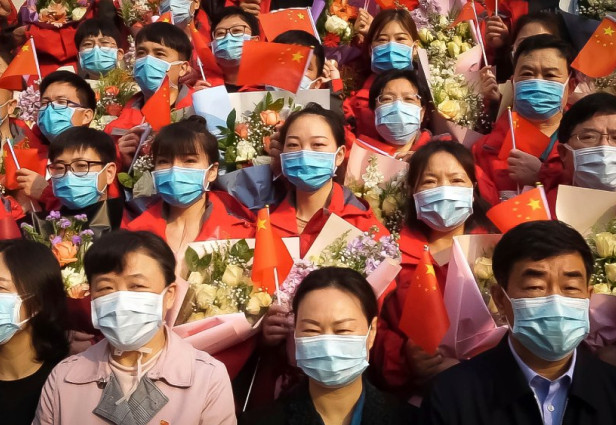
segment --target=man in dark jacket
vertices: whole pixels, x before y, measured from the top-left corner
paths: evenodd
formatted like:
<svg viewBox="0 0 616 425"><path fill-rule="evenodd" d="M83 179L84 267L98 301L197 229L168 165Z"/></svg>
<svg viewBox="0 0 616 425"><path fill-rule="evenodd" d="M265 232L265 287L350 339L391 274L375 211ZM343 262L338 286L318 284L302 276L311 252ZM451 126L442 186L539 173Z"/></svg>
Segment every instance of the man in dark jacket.
<svg viewBox="0 0 616 425"><path fill-rule="evenodd" d="M591 251L582 236L564 223L556 221L539 221L519 225L505 234L494 251L493 268L498 285L492 288L493 299L508 320L511 329L498 346L470 360L443 372L437 379L430 394L422 406L422 416L425 424L470 425L557 425L616 424L616 369L596 358L579 345L588 333L589 327L588 311L590 292L588 284L593 264Z"/></svg>

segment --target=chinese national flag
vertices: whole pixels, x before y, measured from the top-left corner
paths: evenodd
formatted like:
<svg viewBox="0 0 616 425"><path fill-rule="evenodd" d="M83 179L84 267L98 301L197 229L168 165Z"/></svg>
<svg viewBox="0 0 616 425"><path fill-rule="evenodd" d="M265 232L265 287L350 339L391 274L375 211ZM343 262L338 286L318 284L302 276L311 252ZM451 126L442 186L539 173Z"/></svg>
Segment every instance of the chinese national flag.
<svg viewBox="0 0 616 425"><path fill-rule="evenodd" d="M515 112L511 112L512 124L515 135L515 145L517 149L534 156L539 159L550 144L550 138L544 134L533 124ZM510 129L504 140L499 153L498 158L504 161L509 157L510 152L513 148L513 141Z"/></svg>
<svg viewBox="0 0 616 425"><path fill-rule="evenodd" d="M172 11L168 11L159 16L158 20L155 22L163 22L167 23L174 24L173 20L173 16L171 12Z"/></svg>
<svg viewBox="0 0 616 425"><path fill-rule="evenodd" d="M469 1L465 3L460 12L454 21L451 25L451 27L455 27L457 24L471 20L476 21L476 17L475 13L480 14L483 12L483 7L479 4L473 1ZM475 11L473 9L473 2L475 5Z"/></svg>
<svg viewBox="0 0 616 425"><path fill-rule="evenodd" d="M572 67L589 76L595 78L603 77L611 74L616 68L616 18L607 15L603 20L573 62Z"/></svg>
<svg viewBox="0 0 616 425"><path fill-rule="evenodd" d="M20 48L17 54L0 77L0 87L9 90L24 90L25 79L32 75L38 75L38 70L36 52L33 39L31 38Z"/></svg>
<svg viewBox="0 0 616 425"><path fill-rule="evenodd" d="M28 148L20 144L13 146L13 148L18 164L18 166L15 162L9 148L6 145L3 153L4 157L5 175L5 186L7 189L14 190L18 188L18 184L16 178L16 171L21 168L23 168L37 172L40 176L45 176L47 160L39 157L38 149L32 148Z"/></svg>
<svg viewBox="0 0 616 425"><path fill-rule="evenodd" d="M22 235L18 226L15 219L5 206L5 202L4 197L0 202L0 240L19 239L23 236Z"/></svg>
<svg viewBox="0 0 616 425"><path fill-rule="evenodd" d="M496 205L489 210L486 215L496 226L503 234L519 224L532 221L545 220L550 220L551 218L543 187L541 186L525 192L515 197Z"/></svg>
<svg viewBox="0 0 616 425"><path fill-rule="evenodd" d="M203 67L205 76L211 84L213 79L221 79L220 84L224 83L222 71L216 62L215 56L210 48L209 43L197 29L191 21L189 28L193 45L196 53Z"/></svg>
<svg viewBox="0 0 616 425"><path fill-rule="evenodd" d="M147 123L149 123L154 131L159 131L162 127L171 124L171 114L169 86L169 80L167 75L163 81L161 86L146 102L141 111Z"/></svg>
<svg viewBox="0 0 616 425"><path fill-rule="evenodd" d="M434 355L449 327L450 323L441 292L430 257L429 252L425 250L412 278L406 297L399 325L400 329L414 344L419 346L427 353Z"/></svg>
<svg viewBox="0 0 616 425"><path fill-rule="evenodd" d="M485 8L489 13L491 16L495 14L496 9L496 5L498 2L498 0L485 0L484 2Z"/></svg>
<svg viewBox="0 0 616 425"><path fill-rule="evenodd" d="M254 258L252 270L252 280L268 293L272 294L276 291L275 277L274 273L277 274L279 285L285 280L293 265L293 260L280 236L275 231L271 226L268 207L259 210L257 218L257 225Z"/></svg>
<svg viewBox="0 0 616 425"><path fill-rule="evenodd" d="M377 5L379 6L381 10L392 9L396 9L405 8L411 11L415 9L419 6L419 0L376 0Z"/></svg>
<svg viewBox="0 0 616 425"><path fill-rule="evenodd" d="M297 92L308 65L312 52L311 47L256 41L246 41L243 46L243 51L237 78L237 84L249 86L269 85L293 92Z"/></svg>
<svg viewBox="0 0 616 425"><path fill-rule="evenodd" d="M291 8L259 15L259 21L266 37L268 41L273 41L279 35L290 30L301 30L311 34L318 38L312 20L312 16L308 8Z"/></svg>

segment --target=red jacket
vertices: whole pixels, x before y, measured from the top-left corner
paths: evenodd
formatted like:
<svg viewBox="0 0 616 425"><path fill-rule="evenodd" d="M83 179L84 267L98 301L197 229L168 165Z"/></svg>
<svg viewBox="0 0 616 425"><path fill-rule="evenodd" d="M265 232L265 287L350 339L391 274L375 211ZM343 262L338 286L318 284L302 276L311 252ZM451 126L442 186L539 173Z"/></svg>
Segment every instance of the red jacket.
<svg viewBox="0 0 616 425"><path fill-rule="evenodd" d="M278 230L281 237L300 237L300 257L304 256L320 233L331 213L336 214L354 226L363 231L367 231L375 225L378 229L377 237L389 235L388 230L379 222L366 202L358 198L346 188L334 182L329 205L316 213L309 221L300 235L296 220L296 210L288 196L282 202L270 215L271 224Z"/></svg>
<svg viewBox="0 0 616 425"><path fill-rule="evenodd" d="M491 133L483 137L474 144L472 148L473 155L477 166L484 172L486 176L494 185L499 194L504 191L516 191L518 186L516 182L509 177L507 161L502 161L497 158L504 140L509 131L509 124L507 114L503 114L496 123ZM555 140L548 148L547 159L543 161L539 173L538 179L545 187L546 191L551 189L560 180L563 169L563 166L557 151L557 143Z"/></svg>
<svg viewBox="0 0 616 425"><path fill-rule="evenodd" d="M378 153L388 155L394 157L397 151L400 147L383 141L379 138L377 139L364 135L360 135L356 141L357 144L366 149L372 150ZM444 134L436 136L433 136L431 132L427 130L423 130L419 135L409 151L413 152L416 151L423 146L432 140L449 141L453 140L450 134Z"/></svg>
<svg viewBox="0 0 616 425"><path fill-rule="evenodd" d="M374 111L369 108L369 94L370 88L377 74L371 74L360 89L343 101L343 112L348 122L355 121L355 134L359 134L370 137L374 139L379 139L380 137L377 131L374 123L375 119Z"/></svg>

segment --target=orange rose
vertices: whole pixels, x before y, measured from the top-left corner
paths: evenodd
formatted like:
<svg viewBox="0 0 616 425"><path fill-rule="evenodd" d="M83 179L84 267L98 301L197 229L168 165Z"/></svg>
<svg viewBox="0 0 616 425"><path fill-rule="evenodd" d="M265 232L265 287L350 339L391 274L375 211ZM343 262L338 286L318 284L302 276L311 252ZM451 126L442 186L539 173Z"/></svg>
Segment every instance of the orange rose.
<svg viewBox="0 0 616 425"><path fill-rule="evenodd" d="M47 8L42 10L39 16L39 20L44 23L48 23L53 25L57 27L60 27L67 22L67 11L64 5L60 3L51 2Z"/></svg>
<svg viewBox="0 0 616 425"><path fill-rule="evenodd" d="M114 86L111 86L105 89L105 94L109 95L110 96L116 96L119 94L119 90L118 87Z"/></svg>
<svg viewBox="0 0 616 425"><path fill-rule="evenodd" d="M66 265L77 261L76 254L77 256L77 246L70 241L62 241L52 246L52 251L59 263L61 267Z"/></svg>
<svg viewBox="0 0 616 425"><path fill-rule="evenodd" d="M262 112L261 111L260 115L262 122L266 125L274 126L275 125L280 121L280 117L277 111L267 110Z"/></svg>
<svg viewBox="0 0 616 425"><path fill-rule="evenodd" d="M236 135L242 139L247 139L248 135L248 124L246 123L237 123L235 127L235 131Z"/></svg>

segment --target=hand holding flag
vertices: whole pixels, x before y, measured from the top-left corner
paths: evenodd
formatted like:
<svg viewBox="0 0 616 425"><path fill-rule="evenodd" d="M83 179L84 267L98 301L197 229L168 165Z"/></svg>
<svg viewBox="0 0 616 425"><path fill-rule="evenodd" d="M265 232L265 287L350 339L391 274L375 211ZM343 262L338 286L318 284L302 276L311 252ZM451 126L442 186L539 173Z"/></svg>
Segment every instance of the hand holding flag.
<svg viewBox="0 0 616 425"><path fill-rule="evenodd" d="M543 220L550 220L551 218L543 186L535 188L494 206L485 214L496 226L503 234L519 224L532 221Z"/></svg>

